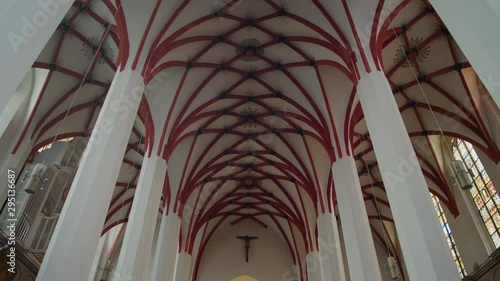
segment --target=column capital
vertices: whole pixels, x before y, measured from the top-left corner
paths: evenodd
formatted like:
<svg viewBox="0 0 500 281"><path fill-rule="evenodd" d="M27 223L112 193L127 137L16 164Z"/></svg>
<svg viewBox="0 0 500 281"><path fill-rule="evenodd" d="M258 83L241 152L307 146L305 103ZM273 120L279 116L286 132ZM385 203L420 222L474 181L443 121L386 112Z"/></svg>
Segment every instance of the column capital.
<svg viewBox="0 0 500 281"><path fill-rule="evenodd" d="M354 157L351 155L344 155L340 158L336 159L337 160L333 162L332 167L340 165L346 165L346 163L350 163L353 162L354 164L355 160Z"/></svg>
<svg viewBox="0 0 500 281"><path fill-rule="evenodd" d="M385 74L383 71L375 69L369 72L368 72L363 69L359 71L359 81L363 80L364 79L387 79Z"/></svg>
<svg viewBox="0 0 500 281"><path fill-rule="evenodd" d="M144 0L142 1L121 1L120 8L122 12L117 15L120 19L120 23L126 25L122 27L126 32L121 40L123 41L121 53L123 54L123 59L120 63L122 69L129 67L133 69L138 69L142 70L146 62L147 56L154 41L156 36L161 28L163 23L161 20L157 20L157 15L169 13L177 5L162 5L162 1L150 0Z"/></svg>

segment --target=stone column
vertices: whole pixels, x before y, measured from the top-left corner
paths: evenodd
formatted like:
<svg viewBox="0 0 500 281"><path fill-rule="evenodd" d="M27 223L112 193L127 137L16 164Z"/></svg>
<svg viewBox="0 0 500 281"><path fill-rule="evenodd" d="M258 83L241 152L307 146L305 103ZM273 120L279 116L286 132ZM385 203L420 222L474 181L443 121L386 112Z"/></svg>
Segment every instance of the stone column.
<svg viewBox="0 0 500 281"><path fill-rule="evenodd" d="M337 226L335 215L328 213L320 214L317 220L318 232L320 261L321 263L321 269L323 280L329 280L344 281L346 280L340 242L339 233Z"/></svg>
<svg viewBox="0 0 500 281"><path fill-rule="evenodd" d="M121 161L124 155L142 96L144 85L143 78L140 74L140 70L133 71L128 68L116 74L108 93L85 152L82 159L47 251L36 281L67 281L69 276L82 280L87 279L90 272L100 236L121 166Z"/></svg>
<svg viewBox="0 0 500 281"><path fill-rule="evenodd" d="M175 281L188 281L190 276L191 266L192 256L185 252L183 252L178 254L177 259L177 265L175 273Z"/></svg>
<svg viewBox="0 0 500 281"><path fill-rule="evenodd" d="M369 223L365 204L354 159L349 156L345 156L337 160L333 165L332 169L335 188L340 215L343 234L346 251L349 270L351 280L364 281L380 281L382 280L377 256Z"/></svg>
<svg viewBox="0 0 500 281"><path fill-rule="evenodd" d="M321 269L320 260L320 255L318 251L314 251L309 253L306 255L306 261L307 277L308 281L322 281Z"/></svg>
<svg viewBox="0 0 500 281"><path fill-rule="evenodd" d="M176 267L177 257L179 246L179 232L180 234L181 221L176 214L172 214L168 215L163 215L160 227L154 260L152 266L152 271L149 280L152 281L174 281L174 274Z"/></svg>
<svg viewBox="0 0 500 281"><path fill-rule="evenodd" d="M412 280L441 281L445 280L452 281L460 280L457 271L437 217L430 196L429 190L398 108L388 81L383 72L374 71L370 73L362 73L358 86L358 94L384 183L395 223L409 277ZM343 200L339 198L339 206Z"/></svg>
<svg viewBox="0 0 500 281"><path fill-rule="evenodd" d="M147 275L149 270L149 266L154 234L160 206L160 200L164 183L167 167L166 161L154 153L151 157L146 157L143 162L134 199L129 217L127 230L125 233L124 240L116 268L117 275L128 280L140 281L147 280ZM115 278L114 281L122 281Z"/></svg>

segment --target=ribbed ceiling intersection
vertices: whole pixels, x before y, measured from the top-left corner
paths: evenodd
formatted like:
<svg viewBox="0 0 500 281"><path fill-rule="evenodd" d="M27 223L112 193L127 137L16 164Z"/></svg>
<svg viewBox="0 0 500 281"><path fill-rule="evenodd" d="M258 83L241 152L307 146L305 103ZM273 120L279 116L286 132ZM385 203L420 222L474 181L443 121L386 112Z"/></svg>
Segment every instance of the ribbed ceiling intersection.
<svg viewBox="0 0 500 281"><path fill-rule="evenodd" d="M147 64L143 71L146 82L152 82L156 76L167 73L169 78L144 99L131 137L104 230L127 220L146 144L150 147L153 137L150 128L161 127L153 133L159 138L158 151L168 162L169 168L163 203L182 215L182 246L184 250L202 252L212 236L222 224L235 224L248 219L263 227L272 229L282 236L293 256L301 258L317 247L316 220L318 213L329 211L336 213L331 164L345 153L355 156L374 237L394 255L399 256L392 217L360 105L355 90L357 71L351 46L334 19L319 0L303 1L228 1L218 6L202 0L184 0L166 4L158 10L174 8L170 18L164 20L147 55ZM455 213L456 207L444 174L431 144L432 135L444 134L469 140L498 161L500 155L480 114L474 105L462 71L470 66L427 1L414 0L401 5L388 20L380 19L380 30L373 43L381 50L376 54L390 82L431 191ZM56 139L90 134L117 67L115 63L124 56L119 47L122 41L118 6L108 0L76 2L33 67L49 70L42 97L32 117L35 129L31 136L37 140L34 150ZM165 120L152 120L149 110L159 95L170 95L172 103L162 108L167 112ZM458 126L448 126L451 118Z"/></svg>

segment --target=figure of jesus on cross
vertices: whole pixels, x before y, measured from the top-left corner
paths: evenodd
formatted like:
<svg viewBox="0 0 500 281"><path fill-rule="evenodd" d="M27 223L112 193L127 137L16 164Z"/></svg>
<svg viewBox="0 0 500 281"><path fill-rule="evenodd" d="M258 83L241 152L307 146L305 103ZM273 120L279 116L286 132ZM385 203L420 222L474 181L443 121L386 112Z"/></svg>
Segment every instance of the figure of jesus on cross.
<svg viewBox="0 0 500 281"><path fill-rule="evenodd" d="M258 237L254 237L246 235L247 236L237 236L238 239L241 239L245 241L246 260L247 263L248 261L250 245L250 241L256 239L258 239Z"/></svg>

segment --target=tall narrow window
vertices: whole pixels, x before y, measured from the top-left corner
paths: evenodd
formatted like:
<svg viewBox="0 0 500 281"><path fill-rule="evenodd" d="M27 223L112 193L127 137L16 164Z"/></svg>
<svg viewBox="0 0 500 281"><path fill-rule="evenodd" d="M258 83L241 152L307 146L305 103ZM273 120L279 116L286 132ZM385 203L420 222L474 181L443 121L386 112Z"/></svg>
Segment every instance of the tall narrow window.
<svg viewBox="0 0 500 281"><path fill-rule="evenodd" d="M473 187L469 191L491 238L496 248L500 247L500 198L491 180L486 172L473 147L470 143L459 139L454 139L453 154L457 160L462 160L470 171L473 179Z"/></svg>
<svg viewBox="0 0 500 281"><path fill-rule="evenodd" d="M441 224L443 231L452 254L454 260L460 275L462 278L466 275L465 269L454 239L449 226L448 221L444 213L440 202L438 198L431 194L432 199Z"/></svg>

